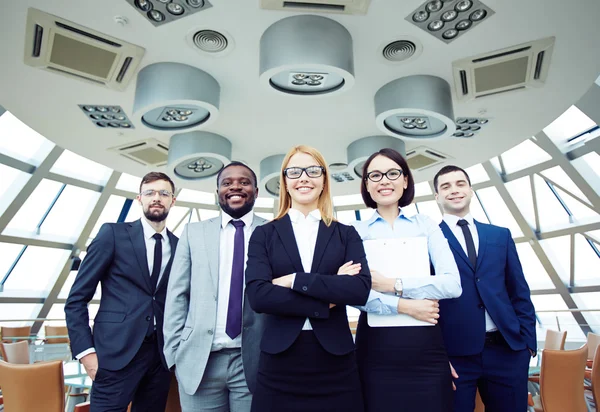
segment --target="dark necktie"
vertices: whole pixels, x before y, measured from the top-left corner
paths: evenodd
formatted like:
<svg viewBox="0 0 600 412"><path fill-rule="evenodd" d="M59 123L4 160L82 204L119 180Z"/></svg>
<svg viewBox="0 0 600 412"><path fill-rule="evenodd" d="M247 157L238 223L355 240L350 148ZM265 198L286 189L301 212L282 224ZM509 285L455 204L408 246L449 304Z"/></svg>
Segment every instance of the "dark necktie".
<svg viewBox="0 0 600 412"><path fill-rule="evenodd" d="M159 277L162 264L162 241L163 237L160 233L156 233L152 236L155 240L154 255L153 260L153 264L152 271L150 279L152 288L152 294L156 293L155 292ZM147 337L151 337L154 333L154 316L152 316L149 322L146 334Z"/></svg>
<svg viewBox="0 0 600 412"><path fill-rule="evenodd" d="M241 333L242 321L242 300L243 284L245 247L244 242L244 222L240 220L238 221L231 220L231 224L237 229L234 236L234 247L229 298L228 307L226 329L226 333L231 339L235 339Z"/></svg>
<svg viewBox="0 0 600 412"><path fill-rule="evenodd" d="M460 219L457 224L461 227L464 236L467 249L467 254L473 268L474 269L476 268L477 256L473 239L471 232L468 226L469 222L464 219Z"/></svg>

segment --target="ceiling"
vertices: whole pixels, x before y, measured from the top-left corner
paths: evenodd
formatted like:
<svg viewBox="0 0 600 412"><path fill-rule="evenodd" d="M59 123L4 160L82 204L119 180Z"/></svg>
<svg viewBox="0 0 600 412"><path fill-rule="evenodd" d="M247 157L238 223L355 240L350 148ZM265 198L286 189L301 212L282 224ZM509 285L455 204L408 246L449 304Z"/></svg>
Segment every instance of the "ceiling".
<svg viewBox="0 0 600 412"><path fill-rule="evenodd" d="M259 44L262 33L276 21L299 13L261 9L258 0L211 0L212 7L156 28L125 0L90 2L59 0L22 0L2 3L0 17L1 36L0 45L0 104L38 132L62 147L119 171L139 176L151 170L106 149L153 137L168 146L170 135L156 132L135 121L131 130L97 128L82 114L79 104L119 105L132 118L136 77L122 92L28 66L24 63L25 31L28 8L33 7L144 48L145 54L137 70L156 62L177 62L200 68L214 77L221 86L219 116L205 130L224 136L232 142L232 159L246 162L258 172L261 160L272 155L285 153L294 144L308 144L320 150L329 163L347 162L346 147L359 138L381 134L375 123L374 95L384 84L401 77L424 74L442 77L452 86L455 117L485 117L491 120L475 138L406 143L407 150L425 145L451 157L452 163L467 167L495 156L535 134L550 123L585 93L600 73L600 44L597 40L597 19L600 14L600 2L593 0L566 1L562 0L487 0L483 2L496 13L447 45L404 19L424 2L417 0L372 0L366 15L320 14L341 23L352 35L355 83L350 89L336 95L305 98L277 93L259 82ZM455 96L452 62L472 56L551 36L556 38L546 83L542 87L524 89L461 102ZM188 42L189 35L201 29L210 29L226 33L233 41L229 52L218 57L196 51ZM404 63L390 63L381 57L381 49L390 41L410 38L422 46L422 54ZM214 190L214 178L182 183L185 187L209 191ZM335 194L356 193L359 185L355 182L333 184ZM431 179L438 168L430 168L416 174L416 181Z"/></svg>

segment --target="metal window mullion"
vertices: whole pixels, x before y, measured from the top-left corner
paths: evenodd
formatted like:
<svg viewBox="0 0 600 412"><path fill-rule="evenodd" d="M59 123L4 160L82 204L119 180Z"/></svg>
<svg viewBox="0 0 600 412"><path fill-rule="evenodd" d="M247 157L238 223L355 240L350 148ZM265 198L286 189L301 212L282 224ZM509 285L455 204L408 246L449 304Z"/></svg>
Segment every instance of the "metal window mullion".
<svg viewBox="0 0 600 412"><path fill-rule="evenodd" d="M535 186L535 181L534 176L533 174L529 176L529 177L531 192L533 204L534 213L535 227L535 232L538 233L541 231L540 217L539 214L537 198L537 192Z"/></svg>

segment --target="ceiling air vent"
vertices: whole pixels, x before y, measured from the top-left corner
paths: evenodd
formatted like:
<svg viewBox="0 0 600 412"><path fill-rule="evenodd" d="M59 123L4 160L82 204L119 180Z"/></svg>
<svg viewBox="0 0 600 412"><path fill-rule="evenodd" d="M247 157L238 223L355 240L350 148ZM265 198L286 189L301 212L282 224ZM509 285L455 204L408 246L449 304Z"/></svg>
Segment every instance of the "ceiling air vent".
<svg viewBox="0 0 600 412"><path fill-rule="evenodd" d="M409 150L406 155L407 162L410 169L414 171L416 170L420 171L439 164L444 162L451 158L446 155L427 147L422 146L417 148Z"/></svg>
<svg viewBox="0 0 600 412"><path fill-rule="evenodd" d="M155 139L149 139L140 141L117 147L109 148L110 151L118 153L127 158L145 166L162 166L167 164L168 158L168 146L165 144Z"/></svg>
<svg viewBox="0 0 600 412"><path fill-rule="evenodd" d="M553 36L535 41L487 53L453 62L453 71L456 96L459 101L466 101L492 95L521 89L542 87L545 83L547 77L555 39Z"/></svg>
<svg viewBox="0 0 600 412"><path fill-rule="evenodd" d="M417 50L417 47L414 42L406 40L400 40L387 44L383 49L382 54L385 59L394 62L399 62L404 61L408 59L414 55Z"/></svg>
<svg viewBox="0 0 600 412"><path fill-rule="evenodd" d="M125 89L132 78L145 52L143 48L127 43L115 38L92 30L56 16L51 15L34 8L29 8L26 28L24 61L27 65L40 68L74 78L84 80L110 88L121 91Z"/></svg>
<svg viewBox="0 0 600 412"><path fill-rule="evenodd" d="M371 0L310 0L296 1L274 0L260 0L260 8L274 10L281 10L293 12L329 13L336 13L358 15L366 15Z"/></svg>

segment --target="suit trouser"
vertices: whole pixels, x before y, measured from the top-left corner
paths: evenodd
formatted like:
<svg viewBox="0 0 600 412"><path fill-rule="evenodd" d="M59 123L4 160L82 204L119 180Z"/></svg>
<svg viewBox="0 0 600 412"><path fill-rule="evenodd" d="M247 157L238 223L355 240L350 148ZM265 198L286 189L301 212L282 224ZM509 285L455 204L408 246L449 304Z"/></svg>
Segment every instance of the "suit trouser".
<svg viewBox="0 0 600 412"><path fill-rule="evenodd" d="M132 412L164 412L170 386L171 374L162 364L156 334L152 338L146 339L130 363L123 369L116 371L110 371L99 367L91 391L91 412L125 412L129 403L133 401Z"/></svg>
<svg viewBox="0 0 600 412"><path fill-rule="evenodd" d="M226 349L216 352L211 352L200 384L196 392L192 395L187 395L180 384L179 389L180 400L183 412L250 412L252 396L246 383L241 352L239 348Z"/></svg>
<svg viewBox="0 0 600 412"><path fill-rule="evenodd" d="M450 360L460 377L455 382L457 388L454 399L454 412L474 412L476 391L479 390L486 412L527 412L527 389L529 361L531 357L529 349L515 351L510 348L498 331L486 338L484 349L481 353L468 356L450 356Z"/></svg>

